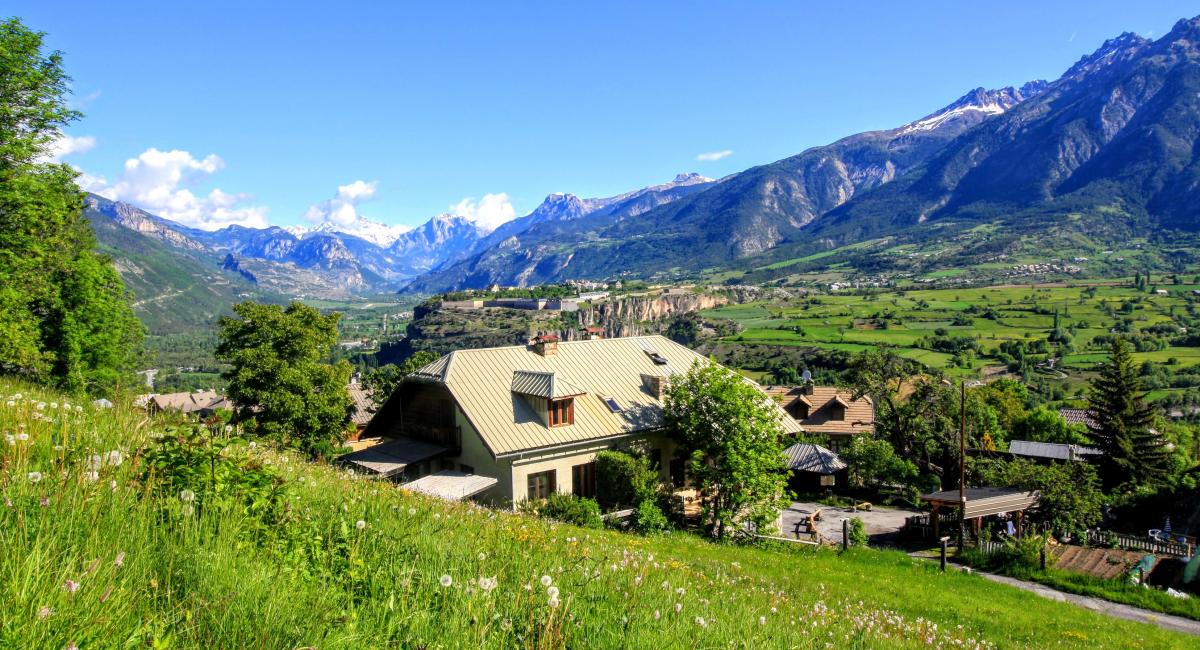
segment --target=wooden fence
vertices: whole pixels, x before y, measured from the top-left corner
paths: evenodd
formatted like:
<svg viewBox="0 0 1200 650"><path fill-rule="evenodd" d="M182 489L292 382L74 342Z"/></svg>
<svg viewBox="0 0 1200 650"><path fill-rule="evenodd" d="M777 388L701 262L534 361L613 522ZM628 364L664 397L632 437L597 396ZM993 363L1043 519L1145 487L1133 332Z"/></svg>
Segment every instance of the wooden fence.
<svg viewBox="0 0 1200 650"><path fill-rule="evenodd" d="M1094 531L1088 530L1084 541L1091 546L1112 546L1135 550L1139 550L1154 554L1169 555L1180 557L1190 557L1194 550L1191 545L1174 542L1167 542L1109 531Z"/></svg>

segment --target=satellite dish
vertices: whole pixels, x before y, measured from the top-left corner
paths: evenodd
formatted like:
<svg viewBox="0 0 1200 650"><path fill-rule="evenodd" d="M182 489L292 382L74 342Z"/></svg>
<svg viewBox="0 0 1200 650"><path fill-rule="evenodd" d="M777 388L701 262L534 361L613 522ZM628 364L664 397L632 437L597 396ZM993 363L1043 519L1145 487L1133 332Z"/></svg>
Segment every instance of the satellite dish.
<svg viewBox="0 0 1200 650"><path fill-rule="evenodd" d="M801 375L802 380L806 383L812 381L812 373L808 370L804 370Z"/></svg>

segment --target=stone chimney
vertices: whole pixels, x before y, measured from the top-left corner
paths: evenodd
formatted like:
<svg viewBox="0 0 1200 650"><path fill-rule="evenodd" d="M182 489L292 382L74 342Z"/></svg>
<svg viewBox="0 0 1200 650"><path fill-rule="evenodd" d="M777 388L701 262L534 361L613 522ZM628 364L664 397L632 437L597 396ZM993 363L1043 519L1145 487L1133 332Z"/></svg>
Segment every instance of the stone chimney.
<svg viewBox="0 0 1200 650"><path fill-rule="evenodd" d="M532 345L535 352L544 357L550 357L557 355L557 348L559 340L558 336L554 334L544 334L536 337L533 341Z"/></svg>
<svg viewBox="0 0 1200 650"><path fill-rule="evenodd" d="M661 399L664 395L669 382L669 378L661 375L650 375L645 374L641 375L643 387L648 393L656 398Z"/></svg>

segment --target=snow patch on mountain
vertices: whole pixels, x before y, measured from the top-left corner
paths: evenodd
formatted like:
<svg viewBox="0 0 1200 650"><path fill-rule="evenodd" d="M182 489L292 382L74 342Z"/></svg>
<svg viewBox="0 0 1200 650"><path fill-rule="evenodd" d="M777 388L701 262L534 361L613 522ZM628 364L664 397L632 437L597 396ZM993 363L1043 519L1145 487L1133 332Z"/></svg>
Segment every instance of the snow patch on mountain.
<svg viewBox="0 0 1200 650"><path fill-rule="evenodd" d="M402 234L411 230L411 227L400 225L388 225L362 217L347 225L342 225L327 221L308 228L301 226L290 226L283 228L296 237L303 238L313 234L323 234L338 233L357 237L372 243L382 248L386 248L396 241Z"/></svg>

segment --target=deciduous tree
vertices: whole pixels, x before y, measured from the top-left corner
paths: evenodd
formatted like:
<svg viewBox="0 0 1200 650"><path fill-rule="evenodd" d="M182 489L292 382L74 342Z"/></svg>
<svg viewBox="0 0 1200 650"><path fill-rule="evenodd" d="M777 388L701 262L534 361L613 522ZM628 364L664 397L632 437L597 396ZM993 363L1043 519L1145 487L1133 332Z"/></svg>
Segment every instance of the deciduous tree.
<svg viewBox="0 0 1200 650"><path fill-rule="evenodd" d="M760 390L739 375L716 364L698 363L687 373L673 378L665 396L664 421L667 432L691 454L689 477L704 496L704 518L710 534L719 538L730 535L740 523L750 523L762 531L775 519L784 502L786 464L781 444L782 430L777 409Z"/></svg>
<svg viewBox="0 0 1200 650"><path fill-rule="evenodd" d="M287 307L244 302L234 306L235 317L223 317L219 324L220 341L216 351L217 358L230 364L231 368L223 375L228 382L227 393L237 408L237 419L251 422L254 433L297 447L313 456L327 455L344 440L352 406L347 389L351 366L343 360L336 365L325 362L337 337L337 323L341 314L323 315L312 307L296 302Z"/></svg>

